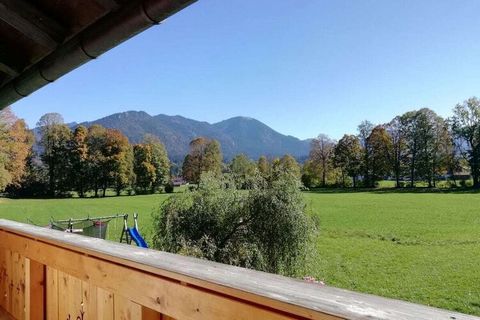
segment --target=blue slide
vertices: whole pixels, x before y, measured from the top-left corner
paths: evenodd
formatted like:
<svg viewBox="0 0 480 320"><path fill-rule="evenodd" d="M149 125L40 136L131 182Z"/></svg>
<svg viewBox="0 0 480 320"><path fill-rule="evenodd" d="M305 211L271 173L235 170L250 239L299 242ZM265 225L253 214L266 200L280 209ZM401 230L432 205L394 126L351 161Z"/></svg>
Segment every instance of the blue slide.
<svg viewBox="0 0 480 320"><path fill-rule="evenodd" d="M132 239L136 244L138 247L147 248L148 248L148 246L147 244L136 228L128 228L128 231Z"/></svg>

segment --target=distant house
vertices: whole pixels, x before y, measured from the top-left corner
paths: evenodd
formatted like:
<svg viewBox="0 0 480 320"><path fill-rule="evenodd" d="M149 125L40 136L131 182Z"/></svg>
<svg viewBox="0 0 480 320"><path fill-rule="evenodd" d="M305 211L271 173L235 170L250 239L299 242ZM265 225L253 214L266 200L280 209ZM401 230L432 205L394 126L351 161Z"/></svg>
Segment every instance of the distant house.
<svg viewBox="0 0 480 320"><path fill-rule="evenodd" d="M173 185L177 187L180 186L187 184L187 183L184 178L180 177L175 177L171 179L173 180L172 181Z"/></svg>

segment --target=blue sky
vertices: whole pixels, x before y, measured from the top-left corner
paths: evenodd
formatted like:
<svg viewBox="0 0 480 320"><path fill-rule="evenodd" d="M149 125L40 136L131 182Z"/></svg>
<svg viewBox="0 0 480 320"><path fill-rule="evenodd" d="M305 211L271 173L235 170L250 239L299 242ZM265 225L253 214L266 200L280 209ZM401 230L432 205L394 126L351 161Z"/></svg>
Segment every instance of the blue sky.
<svg viewBox="0 0 480 320"><path fill-rule="evenodd" d="M257 118L282 133L308 139L322 132L339 139L344 133L354 133L358 124L366 118L377 124L387 122L396 115L415 108L430 107L443 116L449 116L453 106L471 96L480 96L480 0L404 0L400 1L370 0L260 0L200 0L195 4L167 20L164 24L150 29L19 102L14 105L14 111L32 126L45 112L60 112L67 122L91 120L117 112L132 110L143 110L151 114L180 115L199 120L214 122L239 115Z"/></svg>

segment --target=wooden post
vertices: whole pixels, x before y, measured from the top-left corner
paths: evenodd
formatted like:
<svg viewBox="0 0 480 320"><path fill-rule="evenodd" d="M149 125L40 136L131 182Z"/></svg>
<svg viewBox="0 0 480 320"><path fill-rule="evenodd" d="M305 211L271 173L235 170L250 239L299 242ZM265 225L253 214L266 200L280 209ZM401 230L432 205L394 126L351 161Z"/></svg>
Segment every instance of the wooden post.
<svg viewBox="0 0 480 320"><path fill-rule="evenodd" d="M30 259L26 259L25 264L26 277L25 312L25 319L30 320L42 320L46 319L46 307L45 309L46 297L46 269L45 265Z"/></svg>

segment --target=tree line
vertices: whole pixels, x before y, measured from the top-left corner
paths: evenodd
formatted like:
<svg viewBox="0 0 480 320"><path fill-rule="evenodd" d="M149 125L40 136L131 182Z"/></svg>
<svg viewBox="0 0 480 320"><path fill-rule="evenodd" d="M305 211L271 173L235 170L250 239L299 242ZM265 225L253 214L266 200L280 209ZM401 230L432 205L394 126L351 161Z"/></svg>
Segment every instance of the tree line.
<svg viewBox="0 0 480 320"><path fill-rule="evenodd" d="M5 190L13 195L24 196L66 196L73 191L83 198L89 193L96 197L101 195L105 197L107 189L114 189L118 196L125 190L137 193L154 193L170 182L170 162L165 148L158 138L151 136L146 136L141 144L130 144L128 138L118 130L106 128L96 124L88 127L80 125L73 129L66 125L60 114L50 113L42 116L37 125L39 139L35 145L35 136L27 127L24 121L16 118L10 110L1 111L0 126L0 169L0 191Z"/></svg>
<svg viewBox="0 0 480 320"><path fill-rule="evenodd" d="M323 134L312 140L310 154L302 169L302 180L306 186L326 186L330 185L374 187L379 180L390 179L395 181L396 187L407 186L414 187L417 182L423 182L430 187L435 187L438 180L448 178L453 186L457 185L456 177L458 173L468 170L473 180L473 187L480 188L480 100L473 97L453 107L453 115L445 120L431 109L425 108L407 112L394 118L386 124L374 125L367 120L359 124L357 135L345 134L340 140L336 141Z"/></svg>
<svg viewBox="0 0 480 320"><path fill-rule="evenodd" d="M189 182L194 184L198 184L203 173L209 173L216 177L227 177L236 184L236 189L253 189L256 182L260 179L267 181L275 180L282 173L286 173L300 180L301 174L301 167L294 157L286 155L280 158L267 159L267 156L261 156L257 161L251 160L246 154L238 154L229 163L224 163L220 144L218 141L199 136L190 142L190 151L185 157L182 167L182 174L184 179Z"/></svg>
<svg viewBox="0 0 480 320"><path fill-rule="evenodd" d="M236 155L229 163L224 163L221 146L218 141L199 136L190 142L190 150L184 160L179 173L188 183L199 184L201 173L210 172L218 176L222 174L230 175L238 188L251 189L259 177L272 179L283 171L288 172L302 180L306 187L331 186L375 187L378 181L385 179L394 180L397 187L406 186L415 186L417 182L423 182L430 187L435 187L440 179L448 177L452 186L457 186L457 174L468 171L476 188L480 187L480 100L473 97L453 107L453 116L446 119L427 108L407 112L394 118L388 123L376 125L366 120L359 125L357 134L345 134L340 140L336 141L323 134L312 140L309 158L301 166L291 155L270 159L263 155L255 162L243 154ZM170 163L165 147L158 138L147 134L142 143L132 145L120 131L99 126L69 128L58 113L44 114L37 125L39 139L35 145L35 138L23 120L16 118L8 108L0 112L0 192L4 191L21 196L65 196L74 191L81 197L91 194L95 196L105 196L107 189L114 189L118 195L126 189L129 193L154 193L166 186L171 190Z"/></svg>

